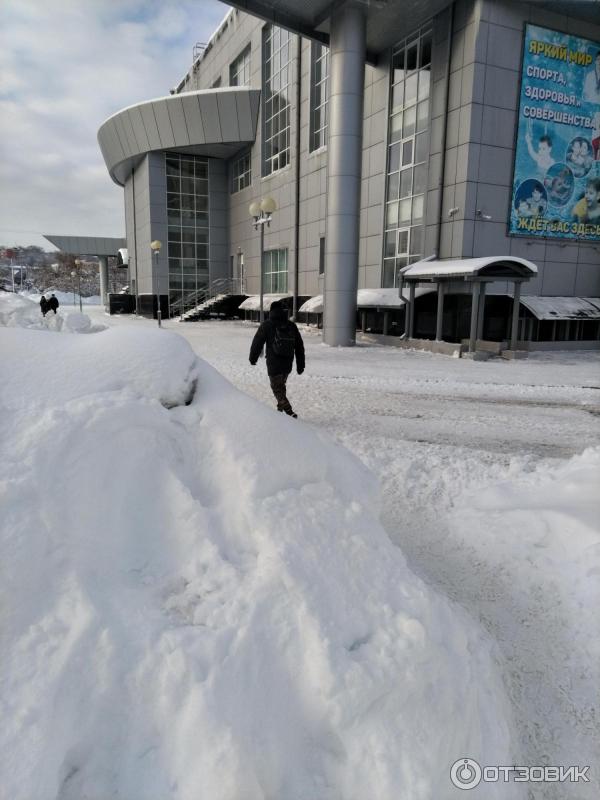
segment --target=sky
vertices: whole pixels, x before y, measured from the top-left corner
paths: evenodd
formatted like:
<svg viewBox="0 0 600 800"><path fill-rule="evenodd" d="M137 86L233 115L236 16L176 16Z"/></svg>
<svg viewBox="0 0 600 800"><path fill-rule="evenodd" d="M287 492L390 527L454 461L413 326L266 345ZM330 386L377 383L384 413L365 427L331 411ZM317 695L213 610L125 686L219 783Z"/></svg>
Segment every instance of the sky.
<svg viewBox="0 0 600 800"><path fill-rule="evenodd" d="M194 43L208 40L228 11L228 6L216 0L2 0L0 7L0 245L37 245L49 250L55 249L43 238L43 233L103 236L124 236L123 190L111 181L97 143L97 130L108 117L128 105L168 94L190 68Z"/></svg>

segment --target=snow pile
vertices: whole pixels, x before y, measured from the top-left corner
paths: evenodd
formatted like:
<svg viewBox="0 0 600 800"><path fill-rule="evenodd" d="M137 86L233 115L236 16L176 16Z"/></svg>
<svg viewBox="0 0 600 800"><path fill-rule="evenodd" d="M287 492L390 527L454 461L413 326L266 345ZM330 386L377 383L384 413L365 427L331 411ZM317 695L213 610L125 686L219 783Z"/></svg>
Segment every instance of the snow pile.
<svg viewBox="0 0 600 800"><path fill-rule="evenodd" d="M0 327L17 327L41 330L62 331L84 333L92 333L104 330L107 326L97 324L93 325L89 316L76 312L67 312L60 306L57 315L52 311L48 312L45 317L42 315L38 299L20 294L7 293L0 295Z"/></svg>
<svg viewBox="0 0 600 800"><path fill-rule="evenodd" d="M510 597L510 607L505 608L506 623L512 630L514 657L537 648L539 677L535 694L527 691L520 680L512 684L511 693L520 718L525 752L552 754L554 764L592 766L593 785L579 785L574 797L597 797L598 777L596 770L600 735L597 722L597 689L600 684L600 640L597 634L600 600L600 450L597 446L557 465L542 462L534 471L461 493L449 518L449 537L454 548L472 550L473 556L464 560L479 563L487 586L487 605L497 614L497 599ZM565 797L566 787L546 787L543 798ZM542 718L548 719L544 728L534 722ZM546 604L551 597L551 611ZM463 583L471 576L463 575Z"/></svg>
<svg viewBox="0 0 600 800"><path fill-rule="evenodd" d="M354 457L307 426L276 413L239 392L194 353L182 338L163 330L116 328L87 337L58 337L16 328L0 329L5 375L2 385L4 457L0 462L2 515L2 624L0 784L10 800L76 799L287 800L415 800L462 795L449 782L450 764L467 755L485 764L511 764L517 760L510 710L489 640L469 618L417 579L379 525L377 488L372 477ZM505 786L486 784L485 798L506 798Z"/></svg>
<svg viewBox="0 0 600 800"><path fill-rule="evenodd" d="M26 296L39 303L42 293L47 299L52 293L56 296L61 306L74 308L79 306L79 296L77 293L61 291L53 288L50 288L42 292L35 290L28 292L22 292L20 296ZM85 305L101 305L101 299L99 295L93 295L88 297L82 296L80 301Z"/></svg>

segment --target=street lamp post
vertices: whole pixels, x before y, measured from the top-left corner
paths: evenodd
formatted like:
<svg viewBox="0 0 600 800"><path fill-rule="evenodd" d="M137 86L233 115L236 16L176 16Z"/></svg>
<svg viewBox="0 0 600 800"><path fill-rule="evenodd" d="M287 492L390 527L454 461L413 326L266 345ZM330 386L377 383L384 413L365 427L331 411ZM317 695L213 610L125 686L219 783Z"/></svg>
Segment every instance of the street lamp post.
<svg viewBox="0 0 600 800"><path fill-rule="evenodd" d="M277 208L276 201L270 196L258 201L253 201L249 207L249 214L253 219L254 229L260 229L260 322L264 322L264 225L270 226L272 215Z"/></svg>
<svg viewBox="0 0 600 800"><path fill-rule="evenodd" d="M76 271L78 280L79 303L80 309L80 313L83 313L82 307L81 286L81 271L82 263L80 259L75 260L75 265L77 269Z"/></svg>
<svg viewBox="0 0 600 800"><path fill-rule="evenodd" d="M156 282L157 304L157 318L158 326L162 328L161 321L160 287L159 267L158 260L162 244L161 240L153 240L150 245L154 258L154 263L156 267Z"/></svg>
<svg viewBox="0 0 600 800"><path fill-rule="evenodd" d="M73 301L74 309L76 306L76 299L75 286L75 282L76 272L73 270L71 273L73 290Z"/></svg>

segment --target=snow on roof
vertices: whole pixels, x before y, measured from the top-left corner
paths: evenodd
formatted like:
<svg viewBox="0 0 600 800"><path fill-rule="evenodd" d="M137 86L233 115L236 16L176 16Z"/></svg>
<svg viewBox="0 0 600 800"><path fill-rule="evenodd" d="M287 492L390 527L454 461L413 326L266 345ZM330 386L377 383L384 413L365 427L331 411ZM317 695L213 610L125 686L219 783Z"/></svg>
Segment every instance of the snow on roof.
<svg viewBox="0 0 600 800"><path fill-rule="evenodd" d="M477 275L487 267L498 266L499 268L514 267L515 271L521 273L524 266L530 274L537 274L537 266L528 260L520 258L507 256L486 257L438 261L419 262L401 270L405 278L433 278L441 276L460 276Z"/></svg>
<svg viewBox="0 0 600 800"><path fill-rule="evenodd" d="M520 297L520 302L534 314L538 320L600 319L600 298L596 298L549 296L527 296Z"/></svg>
<svg viewBox="0 0 600 800"><path fill-rule="evenodd" d="M310 298L297 310L302 313L323 313L323 296L320 294Z"/></svg>
<svg viewBox="0 0 600 800"><path fill-rule="evenodd" d="M381 288L377 289L361 289L357 291L357 308L401 308L409 298L409 290L405 288L400 299L398 288ZM311 298L307 301L299 308L299 312L304 313L323 313L323 296L319 294ZM433 288L418 288L415 293L416 297L435 291Z"/></svg>
<svg viewBox="0 0 600 800"><path fill-rule="evenodd" d="M287 298L292 297L292 295L288 293L282 294L263 294L263 306L264 310L269 310L273 302ZM255 295L249 297L240 304L239 309L244 310L260 310L260 295Z"/></svg>

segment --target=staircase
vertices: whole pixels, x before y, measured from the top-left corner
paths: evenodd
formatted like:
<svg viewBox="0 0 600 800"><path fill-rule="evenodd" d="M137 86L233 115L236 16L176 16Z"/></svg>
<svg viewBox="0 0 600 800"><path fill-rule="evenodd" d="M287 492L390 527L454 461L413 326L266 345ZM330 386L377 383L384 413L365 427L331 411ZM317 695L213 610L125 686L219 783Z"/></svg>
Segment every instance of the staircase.
<svg viewBox="0 0 600 800"><path fill-rule="evenodd" d="M180 321L195 321L215 317L229 318L235 315L240 304L248 296L239 292L239 283L236 279L220 278L211 282L208 286L181 299L171 303L171 317L179 315Z"/></svg>

